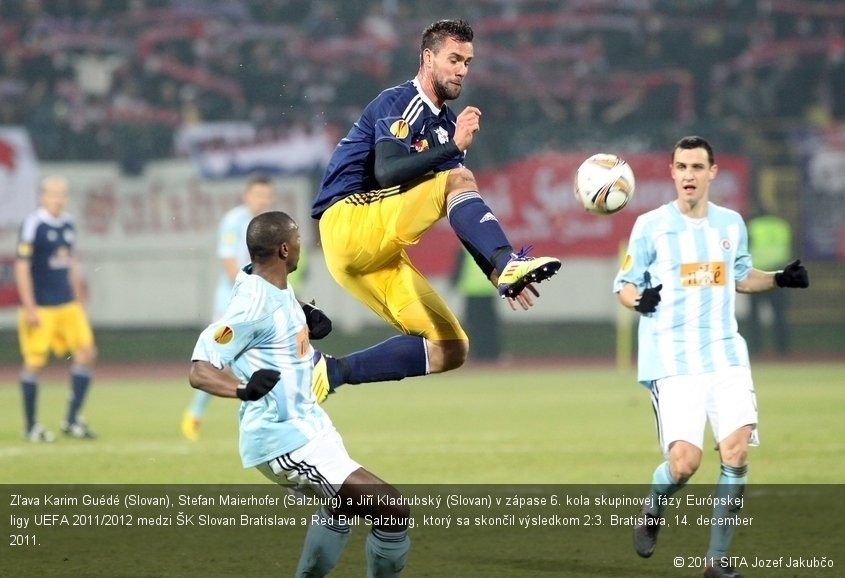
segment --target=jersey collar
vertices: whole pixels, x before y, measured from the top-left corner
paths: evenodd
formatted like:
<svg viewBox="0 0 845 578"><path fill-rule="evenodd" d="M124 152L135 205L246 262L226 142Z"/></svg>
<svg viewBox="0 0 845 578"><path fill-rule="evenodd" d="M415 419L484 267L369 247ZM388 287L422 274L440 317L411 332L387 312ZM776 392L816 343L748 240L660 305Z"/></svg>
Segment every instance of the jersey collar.
<svg viewBox="0 0 845 578"><path fill-rule="evenodd" d="M433 113L437 115L441 114L442 110L446 108L445 102L442 109L437 107L434 103L430 100L422 89L419 83L418 78L415 77L412 82L416 89L420 97Z"/></svg>
<svg viewBox="0 0 845 578"><path fill-rule="evenodd" d="M68 220L66 214L62 213L61 215L57 217L48 212L44 207L39 207L37 210L38 216L41 221L51 226L55 227L59 227L65 224Z"/></svg>

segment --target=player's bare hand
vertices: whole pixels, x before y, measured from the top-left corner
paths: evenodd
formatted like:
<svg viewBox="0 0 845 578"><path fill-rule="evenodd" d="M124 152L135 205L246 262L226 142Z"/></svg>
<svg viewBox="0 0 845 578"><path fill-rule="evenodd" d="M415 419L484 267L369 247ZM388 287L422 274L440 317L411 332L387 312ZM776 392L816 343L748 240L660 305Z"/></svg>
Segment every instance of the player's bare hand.
<svg viewBox="0 0 845 578"><path fill-rule="evenodd" d="M539 296L540 294L532 284L528 284L518 296L514 297L508 297L507 299L508 303L512 310L516 311L518 304L524 311L534 306L534 298Z"/></svg>
<svg viewBox="0 0 845 578"><path fill-rule="evenodd" d="M457 117L455 130L454 141L459 150L465 151L471 146L474 136L480 129L480 121L481 113L479 109L472 106L468 106L462 110Z"/></svg>
<svg viewBox="0 0 845 578"><path fill-rule="evenodd" d="M30 327L36 327L40 325L40 320L37 309L33 308L27 308L25 311L25 318L26 324Z"/></svg>

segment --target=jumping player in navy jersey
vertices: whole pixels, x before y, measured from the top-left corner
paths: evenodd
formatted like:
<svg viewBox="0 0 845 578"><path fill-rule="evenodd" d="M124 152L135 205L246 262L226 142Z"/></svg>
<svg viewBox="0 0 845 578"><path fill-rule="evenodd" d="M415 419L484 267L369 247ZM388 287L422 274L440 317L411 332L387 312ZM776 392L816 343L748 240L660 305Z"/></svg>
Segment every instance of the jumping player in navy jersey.
<svg viewBox="0 0 845 578"><path fill-rule="evenodd" d="M83 439L91 439L95 437L79 414L89 388L96 351L92 331L82 304L83 284L74 251L75 231L72 219L64 212L68 199L68 182L62 177L48 177L41 183L40 208L26 217L20 229L14 273L21 304L18 317L18 332L23 364L20 380L23 396L25 429L24 437L31 442L49 442L54 440L53 434L36 421L38 374L45 365L51 352L57 357L72 353L71 378L71 394L65 419L61 425L62 430L67 436Z"/></svg>
<svg viewBox="0 0 845 578"><path fill-rule="evenodd" d="M532 284L553 276L562 264L552 257L527 257L525 250L515 253L496 218L479 193L475 177L462 163L480 127L481 110L469 105L457 114L446 104L459 96L473 57L473 29L463 20L442 20L429 25L422 34L419 71L414 79L379 93L334 150L312 208L312 216L319 221L320 238L328 268L336 282L403 334L358 354L317 364L316 371L327 370L330 385L394 379L452 370L464 364L469 346L467 335L451 310L409 259L404 247L416 244L427 230L444 216L475 261L512 307L530 308L537 293Z"/></svg>

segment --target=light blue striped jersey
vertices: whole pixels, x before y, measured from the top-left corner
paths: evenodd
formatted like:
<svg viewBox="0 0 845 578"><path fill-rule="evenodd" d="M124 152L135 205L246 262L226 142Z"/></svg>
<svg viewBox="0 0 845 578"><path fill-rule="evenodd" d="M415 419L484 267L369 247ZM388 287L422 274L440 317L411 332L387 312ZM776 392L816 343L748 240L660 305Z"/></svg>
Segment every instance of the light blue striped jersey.
<svg viewBox="0 0 845 578"><path fill-rule="evenodd" d="M231 300L222 318L201 332L192 356L193 361L206 361L220 369L228 366L238 379L247 380L257 369L277 369L281 375L280 380L269 394L257 401L241 403L239 414L240 432L240 454L244 468L255 466L298 448L332 424L326 412L317 404L311 389L314 349L310 345L305 317L292 289L280 290L260 277L241 270L236 280Z"/></svg>
<svg viewBox="0 0 845 578"><path fill-rule="evenodd" d="M251 262L246 242L246 231L252 215L246 205L239 205L226 213L221 220L217 232L217 247L216 251L218 259L234 258L240 268ZM225 271L221 270L219 275L214 302L214 320L219 319L225 311L231 297L233 285Z"/></svg>
<svg viewBox="0 0 845 578"><path fill-rule="evenodd" d="M646 288L662 285L661 300L655 312L639 316L638 380L648 387L653 380L669 376L698 374L733 366L750 366L746 343L739 333L735 313L736 283L746 278L752 268L745 223L737 212L709 203L706 219L691 219L682 215L674 201L638 217L631 233L626 257L614 281L613 292L619 292L626 283L636 285L639 294Z"/></svg>

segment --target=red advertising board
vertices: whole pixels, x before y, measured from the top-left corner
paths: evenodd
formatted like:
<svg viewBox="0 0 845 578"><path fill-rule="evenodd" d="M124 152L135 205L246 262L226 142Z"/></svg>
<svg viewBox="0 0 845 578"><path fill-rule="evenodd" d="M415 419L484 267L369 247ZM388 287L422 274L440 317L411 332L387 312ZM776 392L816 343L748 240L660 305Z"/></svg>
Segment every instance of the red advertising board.
<svg viewBox="0 0 845 578"><path fill-rule="evenodd" d="M532 245L532 254L554 256L561 258L604 258L617 256L621 242L626 242L636 217L676 197L670 175L670 160L667 154L625 154L625 158L634 170L636 181L635 194L628 206L617 214L606 216L587 213L578 203L573 192L574 175L579 165L590 154L580 153L552 153L537 155L497 169L477 172L476 176L483 196L497 217L515 248ZM408 248L412 259L421 272L432 275L448 275L454 263L459 243L445 218L428 232L417 246ZM719 172L711 187L710 197L713 202L745 213L748 183L748 163L743 156L720 156L717 160Z"/></svg>
<svg viewBox="0 0 845 578"><path fill-rule="evenodd" d="M14 263L15 259L14 255L0 255L0 307L13 306L19 304L17 290L14 278Z"/></svg>

